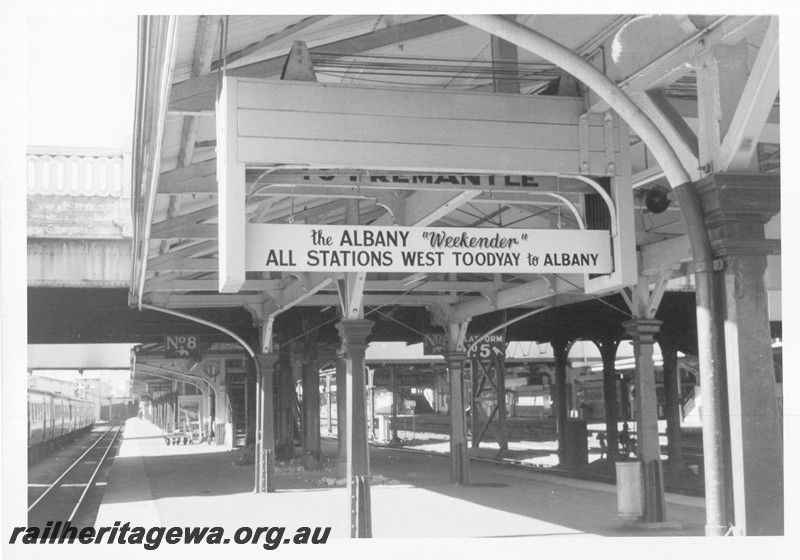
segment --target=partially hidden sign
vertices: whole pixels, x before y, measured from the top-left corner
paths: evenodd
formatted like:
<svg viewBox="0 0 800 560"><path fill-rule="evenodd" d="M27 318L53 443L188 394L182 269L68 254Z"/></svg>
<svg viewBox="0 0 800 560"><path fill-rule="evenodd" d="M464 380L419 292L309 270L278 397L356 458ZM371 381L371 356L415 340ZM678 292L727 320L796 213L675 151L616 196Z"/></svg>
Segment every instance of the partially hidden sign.
<svg viewBox="0 0 800 560"><path fill-rule="evenodd" d="M609 274L612 270L611 245L608 231L599 230L544 230L375 226L248 224L246 231L246 269L250 271L282 270L287 271L370 272L560 273Z"/></svg>
<svg viewBox="0 0 800 560"><path fill-rule="evenodd" d="M478 335L470 334L466 335L464 342L464 349L468 350L467 359L481 360L485 360L496 357L505 358L506 341L503 333L496 333L485 336L478 340ZM447 353L449 344L449 335L446 333L428 333L423 336L423 355L443 355Z"/></svg>

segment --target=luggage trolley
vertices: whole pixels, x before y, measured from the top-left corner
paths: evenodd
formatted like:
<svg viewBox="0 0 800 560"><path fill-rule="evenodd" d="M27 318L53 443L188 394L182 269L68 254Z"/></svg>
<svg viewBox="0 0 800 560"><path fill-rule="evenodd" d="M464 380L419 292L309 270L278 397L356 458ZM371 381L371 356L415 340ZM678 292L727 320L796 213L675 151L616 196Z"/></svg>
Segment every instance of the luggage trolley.
<svg viewBox="0 0 800 560"><path fill-rule="evenodd" d="M177 423L170 425L165 429L164 438L167 445L190 444L198 444L202 442L204 438L204 433L201 421L202 402L198 396L188 395L179 397L178 408L178 419Z"/></svg>

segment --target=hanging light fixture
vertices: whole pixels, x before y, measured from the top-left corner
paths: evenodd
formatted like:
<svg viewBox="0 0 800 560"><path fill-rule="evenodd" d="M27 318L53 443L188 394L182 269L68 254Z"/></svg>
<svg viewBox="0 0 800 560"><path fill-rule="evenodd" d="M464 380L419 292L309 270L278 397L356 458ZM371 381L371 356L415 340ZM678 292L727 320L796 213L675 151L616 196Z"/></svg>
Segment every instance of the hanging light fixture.
<svg viewBox="0 0 800 560"><path fill-rule="evenodd" d="M660 214L667 210L671 203L669 196L669 190L662 186L657 186L647 191L644 199L645 205L648 211L654 214Z"/></svg>

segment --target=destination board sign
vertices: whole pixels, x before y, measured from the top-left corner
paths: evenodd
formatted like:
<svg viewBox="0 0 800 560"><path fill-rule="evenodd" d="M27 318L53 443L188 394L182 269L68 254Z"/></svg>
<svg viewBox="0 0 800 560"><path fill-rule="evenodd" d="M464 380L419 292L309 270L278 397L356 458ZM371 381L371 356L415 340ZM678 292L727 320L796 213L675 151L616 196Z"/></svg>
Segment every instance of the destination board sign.
<svg viewBox="0 0 800 560"><path fill-rule="evenodd" d="M248 224L246 231L246 271L261 271L390 272L535 273L564 273L607 274L612 271L611 243L609 233L601 230L536 230L481 228L458 228L284 224Z"/></svg>
<svg viewBox="0 0 800 560"><path fill-rule="evenodd" d="M435 187L439 190L443 188L479 188L485 190L510 190L519 189L530 193L589 194L596 192L592 187L580 180L544 175L505 174L448 173L381 171L352 170L348 172L341 170L319 170L316 174L298 170L277 170L264 177L264 182L275 185L289 185L293 187L329 185L330 186L389 187L393 189L423 189Z"/></svg>

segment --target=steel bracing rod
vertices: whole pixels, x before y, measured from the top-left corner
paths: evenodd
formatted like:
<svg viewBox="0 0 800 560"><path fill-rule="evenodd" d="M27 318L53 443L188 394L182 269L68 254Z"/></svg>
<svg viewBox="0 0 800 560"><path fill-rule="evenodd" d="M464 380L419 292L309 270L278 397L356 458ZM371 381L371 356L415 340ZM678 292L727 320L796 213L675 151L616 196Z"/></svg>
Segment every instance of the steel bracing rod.
<svg viewBox="0 0 800 560"><path fill-rule="evenodd" d="M724 424L722 403L721 370L724 359L724 342L721 336L722 309L714 290L713 254L705 225L699 196L693 186L691 178L670 144L654 123L629 96L608 77L582 57L559 43L527 27L497 15L451 15L456 19L517 45L552 62L574 76L592 90L626 121L648 147L663 170L677 198L687 227L694 260L696 281L698 350L705 411L703 425L707 514L706 535L725 535L730 524L727 512L725 491Z"/></svg>

